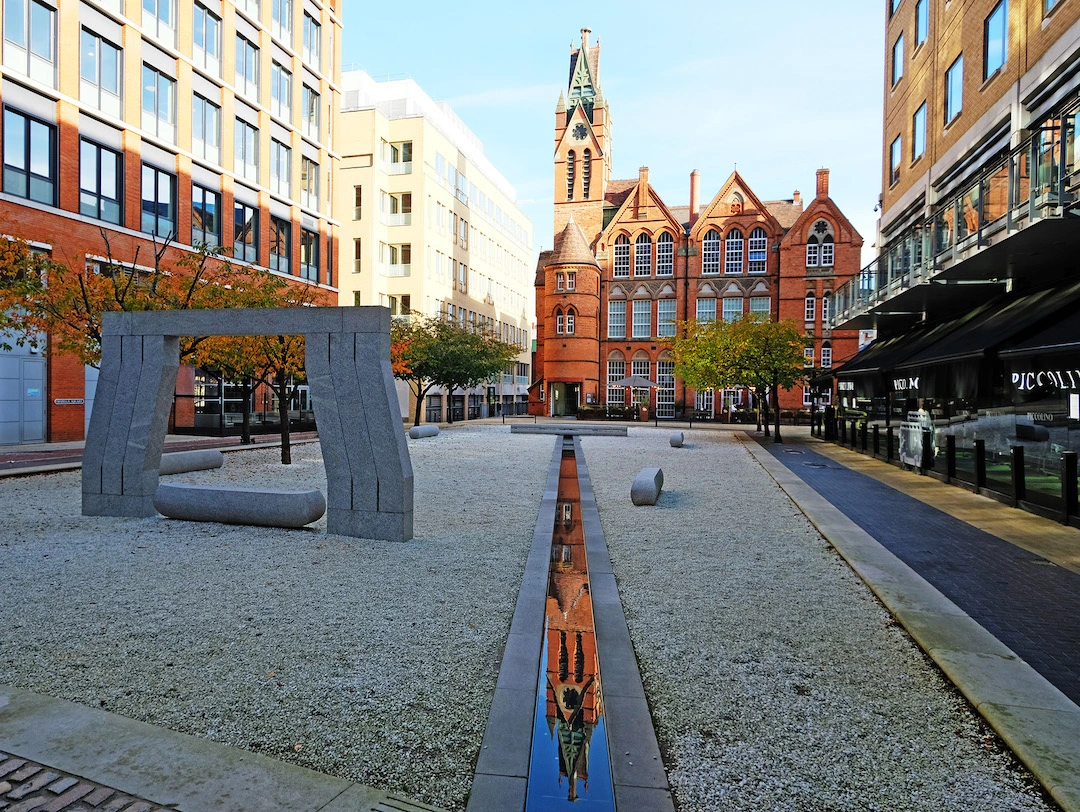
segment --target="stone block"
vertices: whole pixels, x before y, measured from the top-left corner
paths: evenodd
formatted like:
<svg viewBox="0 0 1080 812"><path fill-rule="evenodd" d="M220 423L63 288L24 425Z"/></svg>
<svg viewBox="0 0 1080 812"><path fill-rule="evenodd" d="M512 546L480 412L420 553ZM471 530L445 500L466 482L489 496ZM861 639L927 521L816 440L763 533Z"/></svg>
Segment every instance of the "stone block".
<svg viewBox="0 0 1080 812"><path fill-rule="evenodd" d="M135 517L146 517L158 515L154 506L152 495L129 495L90 493L82 493L82 514L86 516Z"/></svg>
<svg viewBox="0 0 1080 812"><path fill-rule="evenodd" d="M391 322L389 308L377 306L351 306L340 308L342 315L342 331L348 333L374 333L389 336Z"/></svg>
<svg viewBox="0 0 1080 812"><path fill-rule="evenodd" d="M432 424L414 426L409 429L408 434L411 439L417 439L437 436L440 431L439 426Z"/></svg>
<svg viewBox="0 0 1080 812"><path fill-rule="evenodd" d="M684 439L684 433L680 431L674 432L670 435L670 447L679 448L683 447Z"/></svg>
<svg viewBox="0 0 1080 812"><path fill-rule="evenodd" d="M330 368L330 335L307 335L305 343L305 365L316 421L319 431L321 451L327 476L327 509L352 509L352 482L350 473L348 448L342 423L342 406L337 397Z"/></svg>
<svg viewBox="0 0 1080 812"><path fill-rule="evenodd" d="M327 509L327 532L332 534L385 541L401 542L410 540L413 536L413 515L412 511L400 513L369 511L350 511Z"/></svg>
<svg viewBox="0 0 1080 812"><path fill-rule="evenodd" d="M161 456L159 468L159 475L164 476L183 473L221 468L224 461L224 455L216 449L199 449L195 450L168 453Z"/></svg>
<svg viewBox="0 0 1080 812"><path fill-rule="evenodd" d="M232 524L292 528L299 528L317 520L326 512L326 501L319 490L297 491L284 491L248 488L234 488L224 489L217 486L172 483L159 486L153 500L154 508L167 517L190 521L208 521Z"/></svg>
<svg viewBox="0 0 1080 812"><path fill-rule="evenodd" d="M635 506L655 505L661 491L664 482L662 470L656 467L642 469L637 475L633 481L631 489L631 500Z"/></svg>

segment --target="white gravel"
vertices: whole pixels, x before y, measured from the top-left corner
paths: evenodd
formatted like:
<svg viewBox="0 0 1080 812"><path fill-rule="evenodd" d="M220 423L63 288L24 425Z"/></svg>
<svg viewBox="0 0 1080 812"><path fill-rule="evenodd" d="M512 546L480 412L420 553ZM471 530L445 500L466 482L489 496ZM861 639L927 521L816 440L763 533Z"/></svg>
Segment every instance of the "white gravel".
<svg viewBox="0 0 1080 812"><path fill-rule="evenodd" d="M670 448L669 431L631 428L628 438L583 438L583 446L634 646L680 812L731 810L867 810L985 812L1056 809L1025 770L748 453L729 433L688 431L684 449ZM641 466L659 465L664 470L664 489L656 507L633 508L629 499L630 483Z"/></svg>
<svg viewBox="0 0 1080 812"><path fill-rule="evenodd" d="M504 428L461 427L410 444L415 477L415 540L402 545L325 535L323 519L315 532L186 523L164 520L81 517L79 471L0 481L0 681L258 752L452 809L464 808L497 675L497 658L506 639L553 449L552 437L512 435ZM223 470L175 476L172 481L326 488L318 444L295 446L292 466L282 467L276 447L228 454Z"/></svg>
<svg viewBox="0 0 1080 812"><path fill-rule="evenodd" d="M0 681L245 748L452 809L464 807L554 443L550 436L511 435L506 428L468 426L410 443L416 481L416 540L398 545L295 531L80 516L78 472L0 481ZM685 449L670 449L667 430L632 429L629 438L585 438L583 443L632 636L681 812L728 810L986 810L1052 810L1028 776L752 458L727 433L690 431ZM325 487L318 444L295 447L293 467L277 465L277 448L229 454L223 470L175 477L179 481ZM665 469L665 488L656 508L633 508L629 500L630 481L640 467L654 463Z"/></svg>

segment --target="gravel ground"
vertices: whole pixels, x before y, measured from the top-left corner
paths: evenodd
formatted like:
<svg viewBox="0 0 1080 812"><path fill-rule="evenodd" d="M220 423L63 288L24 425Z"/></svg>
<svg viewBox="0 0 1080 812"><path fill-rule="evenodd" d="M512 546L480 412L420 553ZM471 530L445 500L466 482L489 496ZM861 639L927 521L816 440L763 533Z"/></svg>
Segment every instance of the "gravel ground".
<svg viewBox="0 0 1080 812"><path fill-rule="evenodd" d="M731 433L689 431L684 449L670 448L668 431L630 428L629 438L583 438L583 446L634 646L680 812L728 810L869 810L979 812L1056 809L1030 776ZM654 508L632 508L628 496L633 475L644 465L660 465L666 478L661 498Z"/></svg>
<svg viewBox="0 0 1080 812"><path fill-rule="evenodd" d="M554 442L552 437L511 435L506 428L461 427L410 444L415 476L415 540L402 545L326 535L321 521L312 532L173 522L162 518L118 519L80 516L80 472L0 480L0 616L9 622L0 623L0 681L257 752L452 809L464 806L533 530ZM318 444L294 447L294 465L281 467L277 448L230 453L222 470L180 475L174 481L326 488Z"/></svg>

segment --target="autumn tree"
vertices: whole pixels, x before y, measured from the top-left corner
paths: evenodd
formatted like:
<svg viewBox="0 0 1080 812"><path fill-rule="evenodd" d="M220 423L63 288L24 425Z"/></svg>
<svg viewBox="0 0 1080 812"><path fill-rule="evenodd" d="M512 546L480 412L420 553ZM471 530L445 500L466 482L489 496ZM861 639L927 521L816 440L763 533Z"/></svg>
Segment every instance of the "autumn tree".
<svg viewBox="0 0 1080 812"><path fill-rule="evenodd" d="M672 340L672 349L675 356L675 374L698 391L739 387L753 388L762 402L768 402L763 396L768 389L772 391L775 426L775 442L782 442L780 430L779 389L792 387L804 377L804 350L810 338L791 320L775 322L760 314L751 314L745 318L732 321L689 322L682 324L682 335ZM766 418L765 427L767 437L769 432Z"/></svg>
<svg viewBox="0 0 1080 812"><path fill-rule="evenodd" d="M520 351L517 346L503 341L490 331L480 327L460 325L454 321L414 316L408 319L395 319L391 328L391 360L395 377L408 382L416 399L414 425L419 425L424 396L434 386L440 386L450 397L456 389L471 389L501 373L515 360ZM452 407L448 411L448 421L452 423Z"/></svg>

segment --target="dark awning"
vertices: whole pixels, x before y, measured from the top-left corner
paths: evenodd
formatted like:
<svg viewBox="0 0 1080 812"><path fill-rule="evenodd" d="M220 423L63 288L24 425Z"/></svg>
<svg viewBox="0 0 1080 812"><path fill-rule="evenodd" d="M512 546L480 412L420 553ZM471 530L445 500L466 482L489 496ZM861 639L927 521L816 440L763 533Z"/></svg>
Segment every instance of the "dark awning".
<svg viewBox="0 0 1080 812"><path fill-rule="evenodd" d="M1068 313L1060 314L1055 321L1026 340L1000 352L1000 356L1008 359L1039 354L1046 354L1066 352L1080 352L1080 310L1070 309Z"/></svg>
<svg viewBox="0 0 1080 812"><path fill-rule="evenodd" d="M908 360L911 356L937 341L956 328L960 320L951 320L935 325L919 324L897 335L875 341L836 371L837 377L848 377L854 375L874 373L886 374Z"/></svg>

